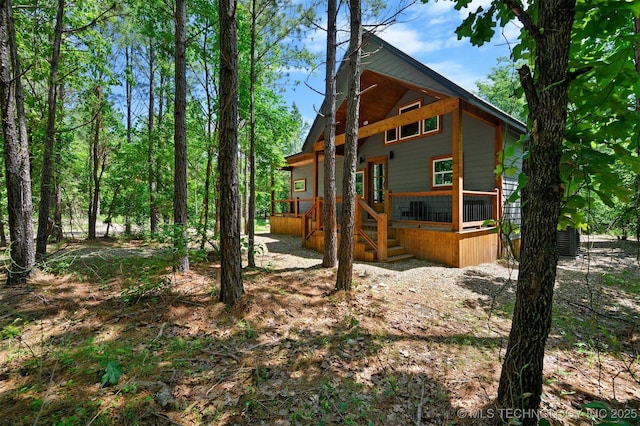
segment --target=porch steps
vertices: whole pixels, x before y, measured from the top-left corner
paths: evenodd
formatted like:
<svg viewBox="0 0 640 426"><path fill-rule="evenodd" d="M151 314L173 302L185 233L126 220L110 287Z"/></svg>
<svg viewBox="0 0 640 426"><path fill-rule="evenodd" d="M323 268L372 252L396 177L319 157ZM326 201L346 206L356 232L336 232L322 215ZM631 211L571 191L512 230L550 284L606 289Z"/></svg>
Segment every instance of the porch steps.
<svg viewBox="0 0 640 426"><path fill-rule="evenodd" d="M389 238L387 241L387 258L384 262L386 263L397 262L413 258L414 256L407 253L405 247L399 245L395 239ZM367 241L360 237L357 242L357 244L363 244L365 247L364 254L364 261L372 262L376 260L376 251ZM375 239L378 236L371 236Z"/></svg>

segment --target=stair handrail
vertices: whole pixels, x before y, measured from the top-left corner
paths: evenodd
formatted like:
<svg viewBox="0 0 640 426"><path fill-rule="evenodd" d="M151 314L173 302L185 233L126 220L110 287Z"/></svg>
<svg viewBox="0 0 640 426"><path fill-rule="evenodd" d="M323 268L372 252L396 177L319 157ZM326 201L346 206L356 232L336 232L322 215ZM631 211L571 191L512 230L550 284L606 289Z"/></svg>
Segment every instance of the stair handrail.
<svg viewBox="0 0 640 426"><path fill-rule="evenodd" d="M310 208L306 211L302 217L302 231L303 243L318 229L320 229L319 218L319 213L318 213L321 200L320 198L316 198ZM316 212L316 224L308 229L307 224L307 220Z"/></svg>
<svg viewBox="0 0 640 426"><path fill-rule="evenodd" d="M378 261L383 261L387 260L387 214L383 213L378 213L359 196L356 196L356 207L355 234L361 236L376 250ZM362 229L361 220L361 213L360 209L364 209L372 218L376 220L378 229L376 242Z"/></svg>

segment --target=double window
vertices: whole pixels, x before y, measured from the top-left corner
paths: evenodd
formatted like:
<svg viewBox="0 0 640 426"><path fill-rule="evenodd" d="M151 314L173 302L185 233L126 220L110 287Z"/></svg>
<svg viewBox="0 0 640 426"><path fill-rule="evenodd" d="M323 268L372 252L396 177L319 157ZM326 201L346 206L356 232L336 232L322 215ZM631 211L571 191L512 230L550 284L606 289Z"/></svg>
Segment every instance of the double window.
<svg viewBox="0 0 640 426"><path fill-rule="evenodd" d="M394 143L416 138L422 135L434 133L439 133L441 129L440 116L434 116L421 121L419 121L388 130L385 133L385 143L387 144ZM419 100L398 108L398 115L420 108L422 104L420 100Z"/></svg>

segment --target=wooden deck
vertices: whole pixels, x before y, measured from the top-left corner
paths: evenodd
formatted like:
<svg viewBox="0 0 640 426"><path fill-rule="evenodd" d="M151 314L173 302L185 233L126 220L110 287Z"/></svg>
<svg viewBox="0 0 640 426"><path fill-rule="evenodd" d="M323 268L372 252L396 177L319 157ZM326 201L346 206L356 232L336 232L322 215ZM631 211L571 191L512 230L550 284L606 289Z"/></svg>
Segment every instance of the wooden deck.
<svg viewBox="0 0 640 426"><path fill-rule="evenodd" d="M417 258L460 268L494 261L499 259L501 250L499 236L495 228L486 228L473 229L455 232L445 227L424 227L413 224L399 223L394 223L387 227L387 237L395 240L406 249L406 252ZM296 235L300 236L302 241L302 218L290 216L271 216L271 233L277 234ZM323 234L322 230L317 230L305 240L305 247L321 252L323 248ZM366 261L374 260L367 254L365 249L356 245L354 256L357 260Z"/></svg>

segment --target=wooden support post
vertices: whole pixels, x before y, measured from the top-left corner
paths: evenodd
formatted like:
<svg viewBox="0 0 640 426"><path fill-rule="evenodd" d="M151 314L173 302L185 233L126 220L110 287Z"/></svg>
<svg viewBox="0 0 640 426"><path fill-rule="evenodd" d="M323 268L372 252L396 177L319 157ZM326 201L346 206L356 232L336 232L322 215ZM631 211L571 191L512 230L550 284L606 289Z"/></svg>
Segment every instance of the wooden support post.
<svg viewBox="0 0 640 426"><path fill-rule="evenodd" d="M387 216L385 213L381 213L378 215L377 230L377 239L378 249L377 253L378 261L387 261Z"/></svg>
<svg viewBox="0 0 640 426"><path fill-rule="evenodd" d="M464 218L463 211L463 202L464 198L463 193L463 177L464 173L463 158L463 140L462 117L462 110L458 102L458 107L452 113L453 117L452 132L452 149L453 171L452 194L452 229L454 232L459 231L463 228L463 222Z"/></svg>
<svg viewBox="0 0 640 426"><path fill-rule="evenodd" d="M392 216L392 203L390 195L391 191L389 189L385 189L384 192L384 212L390 219Z"/></svg>
<svg viewBox="0 0 640 426"><path fill-rule="evenodd" d="M322 198L318 197L317 196L315 200L316 204L316 224L314 229L318 230L322 228L323 224L323 218L322 214L323 214Z"/></svg>
<svg viewBox="0 0 640 426"><path fill-rule="evenodd" d="M300 197L296 197L294 205L294 211L295 217L298 217L299 215L299 209Z"/></svg>

